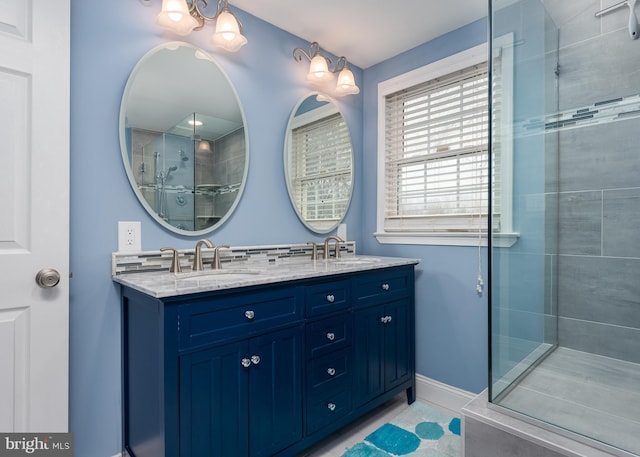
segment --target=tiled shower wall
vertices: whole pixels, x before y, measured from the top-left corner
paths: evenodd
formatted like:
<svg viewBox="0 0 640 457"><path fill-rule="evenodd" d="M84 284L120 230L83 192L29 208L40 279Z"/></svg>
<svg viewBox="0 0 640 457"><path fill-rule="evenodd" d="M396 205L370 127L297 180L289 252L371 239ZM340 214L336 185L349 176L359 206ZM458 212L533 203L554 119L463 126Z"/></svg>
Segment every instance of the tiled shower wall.
<svg viewBox="0 0 640 457"><path fill-rule="evenodd" d="M558 271L557 277L559 345L571 348L640 363L640 133L640 119L636 114L558 129L559 150L558 163ZM640 94L640 76L639 72L640 40L630 40L627 28L629 11L626 6L597 19L594 13L617 2L606 0L571 2L564 0L546 0L544 4L560 31L559 72L559 108L561 112L598 107L600 103Z"/></svg>

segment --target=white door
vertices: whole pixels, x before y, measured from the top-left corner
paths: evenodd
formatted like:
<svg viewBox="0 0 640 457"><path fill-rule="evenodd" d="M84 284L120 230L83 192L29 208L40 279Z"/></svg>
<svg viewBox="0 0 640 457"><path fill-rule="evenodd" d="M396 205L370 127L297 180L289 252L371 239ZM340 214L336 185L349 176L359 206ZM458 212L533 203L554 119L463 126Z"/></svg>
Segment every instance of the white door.
<svg viewBox="0 0 640 457"><path fill-rule="evenodd" d="M69 130L70 0L0 0L0 432L63 432L68 430L68 384L69 188ZM60 275L60 282L54 287L39 287L35 279L38 272L46 268L55 269Z"/></svg>

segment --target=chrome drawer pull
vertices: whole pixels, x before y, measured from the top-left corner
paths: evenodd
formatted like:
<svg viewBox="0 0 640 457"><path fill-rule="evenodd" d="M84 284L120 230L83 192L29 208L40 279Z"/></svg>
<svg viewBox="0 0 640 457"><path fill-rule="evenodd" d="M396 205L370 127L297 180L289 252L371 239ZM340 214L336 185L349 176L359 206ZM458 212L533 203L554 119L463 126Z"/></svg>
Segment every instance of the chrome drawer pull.
<svg viewBox="0 0 640 457"><path fill-rule="evenodd" d="M330 332L326 334L327 339L331 341L334 341L335 338L335 334L331 332Z"/></svg>
<svg viewBox="0 0 640 457"><path fill-rule="evenodd" d="M251 364L251 360L247 358L242 358L241 361L242 366L246 368L248 368Z"/></svg>
<svg viewBox="0 0 640 457"><path fill-rule="evenodd" d="M260 358L258 355L253 355L251 358L251 362L255 365L259 364L261 359Z"/></svg>
<svg viewBox="0 0 640 457"><path fill-rule="evenodd" d="M327 406L328 409L333 412L336 408L336 404L332 403L328 403Z"/></svg>
<svg viewBox="0 0 640 457"><path fill-rule="evenodd" d="M387 316L387 323L392 321L393 320L392 316Z"/></svg>
<svg viewBox="0 0 640 457"><path fill-rule="evenodd" d="M249 320L253 320L255 317L255 312L251 310L247 310L249 311L245 311L245 317Z"/></svg>
<svg viewBox="0 0 640 457"><path fill-rule="evenodd" d="M381 286L382 290L387 291L388 291L390 287L388 283L385 283L381 284Z"/></svg>
<svg viewBox="0 0 640 457"><path fill-rule="evenodd" d="M330 294L326 296L326 300L330 303L334 303L335 300L335 296L331 294Z"/></svg>
<svg viewBox="0 0 640 457"><path fill-rule="evenodd" d="M385 317L381 317L380 320L381 323L386 324L392 321L392 317L390 316L383 316Z"/></svg>
<svg viewBox="0 0 640 457"><path fill-rule="evenodd" d="M327 369L327 373L331 376L333 376L337 373L336 372L335 368L331 368L333 367Z"/></svg>

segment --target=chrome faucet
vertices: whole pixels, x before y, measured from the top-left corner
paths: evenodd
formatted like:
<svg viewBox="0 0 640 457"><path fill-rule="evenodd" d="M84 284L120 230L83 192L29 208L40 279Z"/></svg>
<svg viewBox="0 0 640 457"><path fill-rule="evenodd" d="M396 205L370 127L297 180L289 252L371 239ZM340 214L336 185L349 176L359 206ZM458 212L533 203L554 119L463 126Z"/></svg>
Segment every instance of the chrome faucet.
<svg viewBox="0 0 640 457"><path fill-rule="evenodd" d="M202 239L197 242L195 249L194 258L192 267L192 271L203 271L203 263L201 251L201 248L203 244L210 248L214 248L213 243L207 239Z"/></svg>
<svg viewBox="0 0 640 457"><path fill-rule="evenodd" d="M219 248L229 248L229 246L227 245L220 245L215 248L214 253L214 258L212 264L212 269L217 270L221 269L220 254L219 250L221 249Z"/></svg>
<svg viewBox="0 0 640 457"><path fill-rule="evenodd" d="M341 238L337 236L330 236L325 239L324 244L323 259L326 260L330 259L329 252L329 241L334 240L336 241L335 245L334 258L340 258L340 249L339 247L340 243L346 242Z"/></svg>

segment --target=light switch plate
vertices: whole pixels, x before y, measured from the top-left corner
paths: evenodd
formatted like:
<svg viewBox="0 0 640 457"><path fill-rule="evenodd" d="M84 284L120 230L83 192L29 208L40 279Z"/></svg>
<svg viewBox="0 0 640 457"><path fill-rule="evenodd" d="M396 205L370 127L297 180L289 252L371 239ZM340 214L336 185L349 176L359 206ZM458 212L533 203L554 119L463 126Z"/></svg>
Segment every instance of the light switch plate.
<svg viewBox="0 0 640 457"><path fill-rule="evenodd" d="M141 222L137 221L118 221L118 251L141 251Z"/></svg>

